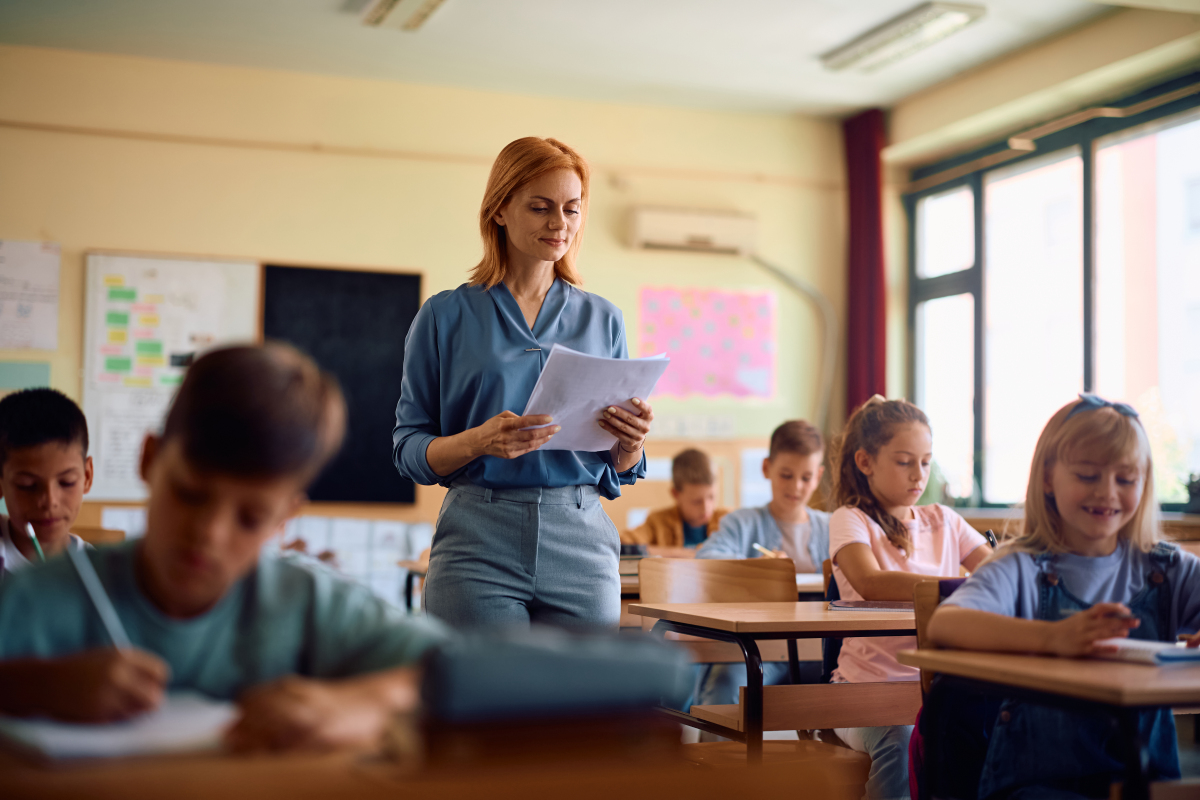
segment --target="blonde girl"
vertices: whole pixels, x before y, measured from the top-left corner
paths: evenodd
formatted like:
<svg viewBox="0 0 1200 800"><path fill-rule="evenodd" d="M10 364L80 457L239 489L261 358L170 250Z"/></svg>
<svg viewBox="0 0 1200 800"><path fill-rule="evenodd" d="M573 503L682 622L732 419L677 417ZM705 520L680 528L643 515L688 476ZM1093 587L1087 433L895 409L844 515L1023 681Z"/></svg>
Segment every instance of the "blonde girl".
<svg viewBox="0 0 1200 800"><path fill-rule="evenodd" d="M854 411L834 452L836 510L830 519L830 553L841 598L848 600L912 600L914 584L932 577L958 577L961 566L971 571L991 555L985 539L952 510L942 505L916 506L928 482L932 457L932 433L924 412L906 400L887 400L876 395ZM839 729L836 733L853 748L873 757L866 789L868 799L908 797L908 744L912 726ZM848 682L918 681L919 670L898 664L896 651L916 646L910 637L850 638L844 641L832 680Z"/></svg>
<svg viewBox="0 0 1200 800"><path fill-rule="evenodd" d="M980 650L1031 652L1082 657L1104 649L1103 640L1114 637L1172 641L1180 631L1195 632L1200 622L1200 559L1160 540L1149 440L1134 408L1085 393L1053 415L1039 438L1031 465L1023 530L949 598L930 620L929 635L939 645ZM1124 769L1108 719L1005 700L989 740L978 786L980 798L1033 786L1107 798L1111 781ZM1150 752L1151 778L1179 777L1175 730L1168 710L1142 712L1141 732Z"/></svg>

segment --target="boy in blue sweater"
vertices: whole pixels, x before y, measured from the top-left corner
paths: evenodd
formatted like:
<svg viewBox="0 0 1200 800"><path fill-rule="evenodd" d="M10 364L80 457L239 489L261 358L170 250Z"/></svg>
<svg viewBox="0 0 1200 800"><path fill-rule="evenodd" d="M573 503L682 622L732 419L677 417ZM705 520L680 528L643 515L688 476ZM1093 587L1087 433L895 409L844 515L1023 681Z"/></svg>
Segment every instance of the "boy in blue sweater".
<svg viewBox="0 0 1200 800"><path fill-rule="evenodd" d="M206 354L191 366L170 410L161 436L146 437L140 471L150 490L146 537L87 553L134 647L115 650L69 559L56 559L9 576L0 587L0 713L43 716L77 722L105 722L128 718L158 707L168 690L188 690L239 703L241 715L227 735L228 744L239 750L318 748L375 744L393 715L415 705L417 680L413 664L447 635L435 623L407 618L362 587L303 557L266 555L260 550L305 500L305 489L340 446L345 427L345 404L335 381L300 352L283 345L229 347Z"/></svg>

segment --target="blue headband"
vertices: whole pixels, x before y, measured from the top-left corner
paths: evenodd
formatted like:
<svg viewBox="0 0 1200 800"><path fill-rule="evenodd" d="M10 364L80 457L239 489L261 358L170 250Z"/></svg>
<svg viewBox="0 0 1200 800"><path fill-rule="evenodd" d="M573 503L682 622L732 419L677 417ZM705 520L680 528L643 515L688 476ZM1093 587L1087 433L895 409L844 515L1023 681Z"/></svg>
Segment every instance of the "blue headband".
<svg viewBox="0 0 1200 800"><path fill-rule="evenodd" d="M1104 399L1095 394L1087 393L1079 393L1080 400L1068 414L1066 418L1067 420L1081 412L1098 410L1104 408L1111 408L1123 415L1135 419L1139 419L1139 414L1133 407L1125 403L1115 403Z"/></svg>

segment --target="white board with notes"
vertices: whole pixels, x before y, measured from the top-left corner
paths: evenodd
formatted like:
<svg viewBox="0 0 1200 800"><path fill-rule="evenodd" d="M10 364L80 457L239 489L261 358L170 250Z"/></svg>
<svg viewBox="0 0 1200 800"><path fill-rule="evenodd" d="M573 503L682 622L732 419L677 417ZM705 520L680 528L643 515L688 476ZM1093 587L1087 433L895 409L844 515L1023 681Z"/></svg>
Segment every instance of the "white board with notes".
<svg viewBox="0 0 1200 800"><path fill-rule="evenodd" d="M142 501L147 495L138 473L141 445L147 432L158 430L188 363L198 353L222 344L259 339L261 272L258 263L95 253L87 255L83 409L88 419L95 475L89 499Z"/></svg>

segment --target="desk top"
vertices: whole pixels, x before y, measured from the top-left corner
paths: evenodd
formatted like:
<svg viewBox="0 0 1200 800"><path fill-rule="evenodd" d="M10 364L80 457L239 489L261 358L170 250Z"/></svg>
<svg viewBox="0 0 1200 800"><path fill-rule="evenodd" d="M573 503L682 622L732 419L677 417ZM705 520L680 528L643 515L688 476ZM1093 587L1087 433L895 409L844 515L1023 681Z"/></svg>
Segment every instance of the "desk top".
<svg viewBox="0 0 1200 800"><path fill-rule="evenodd" d="M753 602L747 603L643 604L632 604L627 613L736 633L849 632L860 630L915 631L915 617L913 612L893 612L828 610L825 602Z"/></svg>
<svg viewBox="0 0 1200 800"><path fill-rule="evenodd" d="M823 594L824 590L823 576L819 573L798 573L796 577L797 593ZM640 590L640 577L636 575L620 575L622 592L636 595ZM400 562L402 566L411 562Z"/></svg>
<svg viewBox="0 0 1200 800"><path fill-rule="evenodd" d="M942 673L1120 706L1181 705L1200 705L1200 666L1176 665L1165 667L1092 659L1078 659L1002 653L944 650L901 650L897 659L903 664Z"/></svg>

